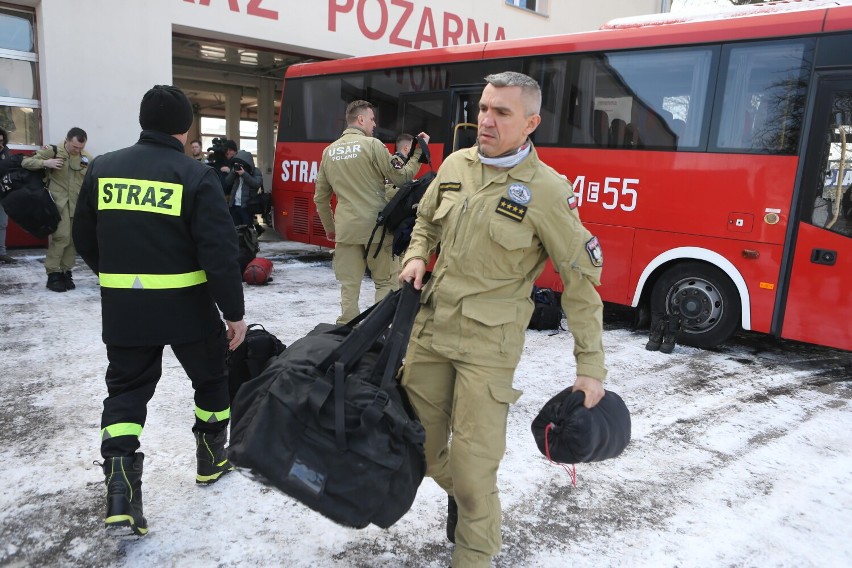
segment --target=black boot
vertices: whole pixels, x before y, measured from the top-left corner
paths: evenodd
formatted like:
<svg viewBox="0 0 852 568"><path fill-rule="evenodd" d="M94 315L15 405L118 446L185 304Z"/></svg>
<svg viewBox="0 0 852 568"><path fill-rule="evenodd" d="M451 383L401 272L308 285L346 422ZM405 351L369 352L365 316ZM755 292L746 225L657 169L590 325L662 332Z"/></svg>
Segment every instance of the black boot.
<svg viewBox="0 0 852 568"><path fill-rule="evenodd" d="M660 350L663 339L668 323L668 316L662 316L657 319L652 321L650 332L649 339L645 346L646 350L653 351Z"/></svg>
<svg viewBox="0 0 852 568"><path fill-rule="evenodd" d="M129 526L136 535L143 536L148 533L147 523L143 515L141 484L144 454L138 452L132 456L107 458L103 466L107 490L106 497L106 511L105 524L107 528Z"/></svg>
<svg viewBox="0 0 852 568"><path fill-rule="evenodd" d="M228 460L225 448L227 429L215 435L198 431L194 432L196 443L197 468L196 483L208 485L216 482L222 476L234 470L234 466Z"/></svg>
<svg viewBox="0 0 852 568"><path fill-rule="evenodd" d="M76 287L72 277L72 271L69 270L63 274L63 278L67 290L74 290Z"/></svg>
<svg viewBox="0 0 852 568"><path fill-rule="evenodd" d="M661 345L659 349L661 353L671 354L673 350L681 328L681 319L676 315L671 315L668 320L665 332L664 333Z"/></svg>
<svg viewBox="0 0 852 568"><path fill-rule="evenodd" d="M450 542L455 543L455 535L458 519L458 506L453 496L448 496L447 520L446 527L447 537Z"/></svg>
<svg viewBox="0 0 852 568"><path fill-rule="evenodd" d="M67 291L67 288L64 277L64 274L60 272L56 272L54 273L49 273L46 286L49 290L56 292L63 292Z"/></svg>

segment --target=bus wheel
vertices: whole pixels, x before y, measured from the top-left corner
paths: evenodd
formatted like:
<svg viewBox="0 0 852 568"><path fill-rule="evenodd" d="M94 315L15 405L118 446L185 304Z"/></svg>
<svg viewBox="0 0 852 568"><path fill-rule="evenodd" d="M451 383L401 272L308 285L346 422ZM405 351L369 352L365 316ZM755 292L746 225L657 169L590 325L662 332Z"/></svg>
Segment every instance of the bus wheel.
<svg viewBox="0 0 852 568"><path fill-rule="evenodd" d="M719 345L729 338L737 329L741 318L741 302L736 288L731 280L718 268L702 263L688 262L673 267L664 272L657 281L651 293L651 309L653 314L679 315L682 320L682 329L678 341L684 344L702 348L711 348Z"/></svg>

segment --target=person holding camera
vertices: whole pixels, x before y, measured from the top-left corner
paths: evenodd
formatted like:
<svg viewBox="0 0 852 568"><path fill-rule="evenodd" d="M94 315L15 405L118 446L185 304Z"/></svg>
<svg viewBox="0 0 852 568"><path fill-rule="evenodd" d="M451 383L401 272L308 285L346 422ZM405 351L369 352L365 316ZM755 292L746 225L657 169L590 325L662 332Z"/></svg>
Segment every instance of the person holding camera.
<svg viewBox="0 0 852 568"><path fill-rule="evenodd" d="M348 322L359 314L359 296L365 269L369 268L375 287L375 302L379 301L399 286L397 279L399 264L393 259L391 238L381 245L377 243L367 247L377 216L387 203L385 182L400 186L412 179L420 168L421 148L417 146L411 159L390 154L386 146L372 135L376 125L373 105L367 101L357 100L348 104L345 113L347 125L340 138L324 150L315 185L314 202L328 239L334 242L333 267L336 279L340 282L342 312L336 323ZM337 199L336 209L332 214L331 201L333 193ZM428 143L429 136L422 132L418 135Z"/></svg>
<svg viewBox="0 0 852 568"><path fill-rule="evenodd" d="M263 180L261 170L255 167L252 156L249 152L241 150L236 152L230 161L230 167L225 179L225 189L232 218L235 225L255 226L255 215L260 204ZM260 235L264 230L258 225L254 227Z"/></svg>

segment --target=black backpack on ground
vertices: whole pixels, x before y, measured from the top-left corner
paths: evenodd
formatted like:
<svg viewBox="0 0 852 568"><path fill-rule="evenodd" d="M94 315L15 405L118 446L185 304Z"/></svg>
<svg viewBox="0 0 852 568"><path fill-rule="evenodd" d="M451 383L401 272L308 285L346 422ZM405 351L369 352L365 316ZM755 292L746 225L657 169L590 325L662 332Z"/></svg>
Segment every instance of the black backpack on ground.
<svg viewBox="0 0 852 568"><path fill-rule="evenodd" d="M556 330L560 329L561 321L563 315L561 307L561 295L549 288L539 288L534 286L531 297L534 303L534 309L527 329L540 330Z"/></svg>
<svg viewBox="0 0 852 568"><path fill-rule="evenodd" d="M0 197L4 209L9 217L26 231L38 238L45 238L56 231L61 218L60 214L52 196L45 186L45 169L33 171L23 168L21 164L25 156L13 153L7 160L0 160ZM54 157L58 148L53 145Z"/></svg>
<svg viewBox="0 0 852 568"><path fill-rule="evenodd" d="M253 477L284 492L332 520L348 527L363 528L371 523L386 529L409 511L425 472L424 431L396 380L419 303L419 294L408 283L345 325L320 324L306 336L298 340L270 362L260 376L240 387L231 410L231 440L228 457L237 467L250 470Z"/></svg>
<svg viewBox="0 0 852 568"><path fill-rule="evenodd" d="M256 256L259 251L258 235L255 229L252 225L239 225L235 227L238 240L239 248L238 258L241 274L245 271L246 267Z"/></svg>
<svg viewBox="0 0 852 568"><path fill-rule="evenodd" d="M227 359L229 378L229 393L232 403L240 386L259 375L271 359L283 352L286 347L277 337L269 332L260 324L252 324L248 326L244 341L233 352L228 352Z"/></svg>
<svg viewBox="0 0 852 568"><path fill-rule="evenodd" d="M378 228L382 229L378 246L373 257L377 257L387 233L394 235L393 252L394 256L401 256L407 248L410 241L410 237L416 218L416 207L428 187L436 176L435 171L430 169L425 175L403 185L378 215L364 254L365 259ZM423 139L418 137L417 140L422 152L421 162L427 163L431 166L429 150Z"/></svg>

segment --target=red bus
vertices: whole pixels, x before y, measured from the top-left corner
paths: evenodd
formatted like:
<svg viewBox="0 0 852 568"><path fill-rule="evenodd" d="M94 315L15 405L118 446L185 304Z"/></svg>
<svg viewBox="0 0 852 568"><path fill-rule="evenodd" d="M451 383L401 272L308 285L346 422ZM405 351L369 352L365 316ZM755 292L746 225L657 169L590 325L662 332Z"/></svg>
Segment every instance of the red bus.
<svg viewBox="0 0 852 568"><path fill-rule="evenodd" d="M817 1L734 8L721 14L681 17L667 15L610 22L598 31L294 65L286 73L279 124L273 191L276 229L288 239L328 246L311 197L323 148L342 133L344 108L352 100L365 99L377 106L377 136L390 146L398 132L428 132L436 165L452 151L475 143L479 96L487 74L511 69L535 77L543 89L542 121L532 138L542 159L573 182L584 224L600 238L606 258L600 294L605 301L658 312L677 313L685 320L682 342L704 348L720 344L739 328L852 351L852 194L846 173L852 166L852 2ZM560 290L560 281L549 266L538 283Z"/></svg>

